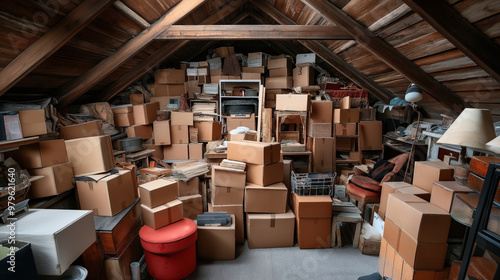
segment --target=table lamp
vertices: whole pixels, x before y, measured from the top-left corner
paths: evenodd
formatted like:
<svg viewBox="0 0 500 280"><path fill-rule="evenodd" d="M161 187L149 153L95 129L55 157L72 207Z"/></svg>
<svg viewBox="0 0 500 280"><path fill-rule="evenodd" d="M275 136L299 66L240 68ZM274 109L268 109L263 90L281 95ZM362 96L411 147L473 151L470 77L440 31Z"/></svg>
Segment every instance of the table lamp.
<svg viewBox="0 0 500 280"><path fill-rule="evenodd" d="M496 154L500 154L500 136L497 137L487 143L486 144L487 150L492 152Z"/></svg>
<svg viewBox="0 0 500 280"><path fill-rule="evenodd" d="M455 167L455 178L460 184L466 182L469 168L466 159L466 153L467 147L485 151L487 150L486 143L494 139L496 135L490 110L486 109L465 108L459 116L436 143L439 144L447 144L461 146L460 156L457 162L450 163Z"/></svg>

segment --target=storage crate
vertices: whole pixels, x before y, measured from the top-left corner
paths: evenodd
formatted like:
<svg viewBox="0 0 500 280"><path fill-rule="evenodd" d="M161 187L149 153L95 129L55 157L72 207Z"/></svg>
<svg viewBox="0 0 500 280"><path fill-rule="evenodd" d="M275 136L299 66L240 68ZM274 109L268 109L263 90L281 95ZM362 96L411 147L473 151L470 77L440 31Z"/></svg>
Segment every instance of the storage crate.
<svg viewBox="0 0 500 280"><path fill-rule="evenodd" d="M296 173L292 171L291 182L292 180L292 188L293 192L300 196L327 195L333 197L334 193L333 189L334 185L334 180L336 176L336 172L332 174L328 172L308 173Z"/></svg>

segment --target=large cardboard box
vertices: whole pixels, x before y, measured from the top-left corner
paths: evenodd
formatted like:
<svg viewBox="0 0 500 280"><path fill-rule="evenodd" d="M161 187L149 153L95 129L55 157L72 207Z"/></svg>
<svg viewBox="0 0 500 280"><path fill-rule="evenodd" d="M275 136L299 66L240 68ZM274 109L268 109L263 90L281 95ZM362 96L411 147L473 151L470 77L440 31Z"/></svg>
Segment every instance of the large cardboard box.
<svg viewBox="0 0 500 280"><path fill-rule="evenodd" d="M163 151L164 153L163 158L166 160L187 160L189 157L189 153L188 144L172 144L169 146L164 146Z"/></svg>
<svg viewBox="0 0 500 280"><path fill-rule="evenodd" d="M78 124L61 127L59 130L61 137L66 140L88 137L104 135L102 128L102 121L98 120L99 121L94 121Z"/></svg>
<svg viewBox="0 0 500 280"><path fill-rule="evenodd" d="M70 162L39 168L29 170L30 175L35 176L44 176L44 178L37 180L33 181L30 188L29 193L29 198L38 198L51 196L56 195L73 188L73 170Z"/></svg>
<svg viewBox="0 0 500 280"><path fill-rule="evenodd" d="M396 190L395 193L410 194L414 195L423 199L428 202L429 202L432 194L422 189L415 186L407 186L409 187L401 188Z"/></svg>
<svg viewBox="0 0 500 280"><path fill-rule="evenodd" d="M199 188L199 179L198 177L194 177L186 182L179 180L177 181L178 185L179 194L178 195L179 197L184 196L188 196L195 195L200 193Z"/></svg>
<svg viewBox="0 0 500 280"><path fill-rule="evenodd" d="M84 179L76 182L77 190L81 209L94 211L94 215L105 216L112 216L133 204L135 201L135 187L132 178L131 170L120 170L117 174L104 173L96 175L89 175Z"/></svg>
<svg viewBox="0 0 500 280"><path fill-rule="evenodd" d="M337 136L352 136L357 135L357 130L358 124L356 123L335 123L334 126L334 135Z"/></svg>
<svg viewBox="0 0 500 280"><path fill-rule="evenodd" d="M188 144L189 142L189 127L186 125L171 125L171 140L172 144Z"/></svg>
<svg viewBox="0 0 500 280"><path fill-rule="evenodd" d="M169 105L175 105L176 108L179 103L179 96L152 96L150 99L150 103L153 103L158 102L159 104L160 110L167 110L169 109Z"/></svg>
<svg viewBox="0 0 500 280"><path fill-rule="evenodd" d="M432 191L433 182L438 181L454 181L453 175L455 170L450 166L441 161L416 161L414 166L413 177L413 185L414 185L427 191L430 192Z"/></svg>
<svg viewBox="0 0 500 280"><path fill-rule="evenodd" d="M191 112L171 112L171 125L188 126L192 126L194 123L193 119L194 117L193 113Z"/></svg>
<svg viewBox="0 0 500 280"><path fill-rule="evenodd" d="M384 270L385 262L387 247L387 241L382 237L380 250L378 267L378 271L381 276L384 276Z"/></svg>
<svg viewBox="0 0 500 280"><path fill-rule="evenodd" d="M242 72L247 73L259 73L264 74L266 69L265 66L260 66L262 67L242 67Z"/></svg>
<svg viewBox="0 0 500 280"><path fill-rule="evenodd" d="M155 145L169 145L173 142L171 140L170 125L170 121L166 120L168 121L153 121L154 141Z"/></svg>
<svg viewBox="0 0 500 280"><path fill-rule="evenodd" d="M290 209L288 212L280 214L247 214L247 230L248 246L250 249L257 248L294 247L294 238L295 216L293 212Z"/></svg>
<svg viewBox="0 0 500 280"><path fill-rule="evenodd" d="M149 139L153 137L153 129L151 125L134 125L126 128L127 137L140 137L143 139Z"/></svg>
<svg viewBox="0 0 500 280"><path fill-rule="evenodd" d="M285 58L271 59L268 62L268 69L272 69L287 68L291 69L292 62L291 59L284 57Z"/></svg>
<svg viewBox="0 0 500 280"><path fill-rule="evenodd" d="M238 127L243 126L248 128L251 130L256 130L256 123L255 114L253 113L251 114L231 114L231 115L227 117L227 124L226 122L227 130L228 132Z"/></svg>
<svg viewBox="0 0 500 280"><path fill-rule="evenodd" d="M354 123L359 122L359 115L360 117L359 109L355 108L357 109L334 109L334 115L333 119L334 123Z"/></svg>
<svg viewBox="0 0 500 280"><path fill-rule="evenodd" d="M177 199L169 202L158 206L154 208L150 208L142 204L141 203L142 215L144 224L154 229L158 229L165 226L180 220L183 218L183 205L181 201Z"/></svg>
<svg viewBox="0 0 500 280"><path fill-rule="evenodd" d="M384 222L383 235L384 238L396 251L399 247L400 238L401 234L401 230L391 219L387 218L386 218Z"/></svg>
<svg viewBox="0 0 500 280"><path fill-rule="evenodd" d="M241 75L243 80L261 80L261 73L244 72L242 72Z"/></svg>
<svg viewBox="0 0 500 280"><path fill-rule="evenodd" d="M178 97L185 93L186 92L184 84L153 84L155 85L150 85L148 86L149 90L153 95L155 97ZM149 101L153 102L153 99Z"/></svg>
<svg viewBox="0 0 500 280"><path fill-rule="evenodd" d="M390 219L402 230L418 242L425 243L446 243L450 226L451 220L449 213L430 203L414 202L407 202L395 195L391 193L388 198L386 217Z"/></svg>
<svg viewBox="0 0 500 280"><path fill-rule="evenodd" d="M126 127L134 125L134 121L133 112L128 112L130 113L115 113L114 116L114 122L116 127Z"/></svg>
<svg viewBox="0 0 500 280"><path fill-rule="evenodd" d="M268 165L248 164L247 163L246 168L247 172L246 181L255 184L265 186L277 183L283 181L283 162L279 162Z"/></svg>
<svg viewBox="0 0 500 280"><path fill-rule="evenodd" d="M415 270L442 270L444 267L448 245L446 242L442 243L424 243L418 242L403 230L401 230L400 237L399 247L397 251L406 262Z"/></svg>
<svg viewBox="0 0 500 280"><path fill-rule="evenodd" d="M81 176L103 172L106 172L114 167L114 161L112 145L110 136L97 136L93 137L89 137L70 140L65 141L68 158L72 165L75 176Z"/></svg>
<svg viewBox="0 0 500 280"><path fill-rule="evenodd" d="M313 172L333 172L333 152L334 138L328 137L330 138L311 138L310 144L311 143L310 151L312 152L313 162Z"/></svg>
<svg viewBox="0 0 500 280"><path fill-rule="evenodd" d="M404 182L384 182L382 185L381 195L380 200L380 206L378 212L379 216L383 219L385 219L385 215L386 211L388 197L390 193L395 193L396 190L400 188L404 188L412 186L411 184ZM414 198L418 201L424 202L423 199Z"/></svg>
<svg viewBox="0 0 500 280"><path fill-rule="evenodd" d="M236 224L234 215L231 215L231 226L198 226L197 229L196 251L198 259L211 260L235 260L235 226Z"/></svg>
<svg viewBox="0 0 500 280"><path fill-rule="evenodd" d="M312 67L308 66L297 66L293 71L293 81L294 87L305 86L310 86L315 84L314 79L314 71Z"/></svg>
<svg viewBox="0 0 500 280"><path fill-rule="evenodd" d="M435 205L447 212L451 212L452 203L456 194L461 193L469 193L473 192L469 187L463 186L459 184L455 181L438 181L433 183L431 195L430 202Z"/></svg>
<svg viewBox="0 0 500 280"><path fill-rule="evenodd" d="M269 69L269 77L273 78L276 77L285 77L292 76L292 71L291 67L285 67L281 68Z"/></svg>
<svg viewBox="0 0 500 280"><path fill-rule="evenodd" d="M307 135L310 137L319 137L324 138L333 136L332 135L332 124L331 122L327 123L313 123L309 122L307 126Z"/></svg>
<svg viewBox="0 0 500 280"><path fill-rule="evenodd" d="M69 267L85 250L95 242L96 236L93 216L91 211L48 209L30 209L28 214L18 217L15 223L15 241L20 240L31 243L31 250L32 250L37 272L41 275L54 276L58 276L64 273ZM0 225L0 236L7 238L10 234L12 230L9 224ZM5 279L20 279L16 277L5 277ZM3 274L8 276L8 271L3 272Z"/></svg>
<svg viewBox="0 0 500 280"><path fill-rule="evenodd" d="M331 124L333 120L333 102L331 101L317 100L312 100L311 103L311 112L309 118L310 123L329 123Z"/></svg>
<svg viewBox="0 0 500 280"><path fill-rule="evenodd" d="M296 218L297 226L297 239L299 248L304 249L326 248L330 248L331 222L331 218Z"/></svg>
<svg viewBox="0 0 500 280"><path fill-rule="evenodd" d="M395 249L389 244L387 243L385 255L385 258L383 272L383 276L388 278L392 278L393 274L394 266L394 262L395 256L397 253Z"/></svg>
<svg viewBox="0 0 500 280"><path fill-rule="evenodd" d="M184 84L185 80L185 70L177 69L159 69L155 71L155 83L158 84Z"/></svg>
<svg viewBox="0 0 500 280"><path fill-rule="evenodd" d="M196 195L187 196L183 196L178 198L183 204L183 216L190 219L195 220L199 214L203 214L202 200L202 196L200 194L196 194Z"/></svg>
<svg viewBox="0 0 500 280"><path fill-rule="evenodd" d="M169 179L160 179L139 185L139 191L141 199L142 204L151 208L164 204L177 198L179 193L177 181Z"/></svg>
<svg viewBox="0 0 500 280"><path fill-rule="evenodd" d="M197 143L199 144L193 143L189 143L188 145L189 155L189 159L195 160L199 160L203 159L204 151L204 144L202 143Z"/></svg>
<svg viewBox="0 0 500 280"><path fill-rule="evenodd" d="M227 143L227 159L230 160L240 161L248 163L267 165L280 161L281 145L278 143L268 143L249 141L244 140L242 141L231 141Z"/></svg>
<svg viewBox="0 0 500 280"><path fill-rule="evenodd" d="M276 110L281 111L310 111L311 105L310 94L276 94Z"/></svg>
<svg viewBox="0 0 500 280"><path fill-rule="evenodd" d="M160 108L158 101L153 103L149 103L138 105L133 106L133 110L134 120L135 125L144 125L151 124L156 120L157 116L157 111L161 109Z"/></svg>
<svg viewBox="0 0 500 280"><path fill-rule="evenodd" d="M360 146L361 146L360 150L382 150L383 143L382 142L382 121L361 121L358 125L359 134L360 140Z"/></svg>
<svg viewBox="0 0 500 280"><path fill-rule="evenodd" d="M293 87L293 79L290 75L286 77L274 77L266 78L265 85L266 83L266 88L273 89L289 89Z"/></svg>
<svg viewBox="0 0 500 280"><path fill-rule="evenodd" d="M5 158L11 157L17 161L22 168L39 168L67 162L68 160L65 143L63 139L59 139L55 140L43 141L29 145L19 146L17 150L11 151L5 153Z"/></svg>
<svg viewBox="0 0 500 280"><path fill-rule="evenodd" d="M328 196L300 196L294 193L293 196L294 210L297 218L328 218L332 217L332 199Z"/></svg>
<svg viewBox="0 0 500 280"><path fill-rule="evenodd" d="M123 114L132 113L133 111L133 106L129 104L125 104L127 105L112 106L111 109L114 115L115 114Z"/></svg>
<svg viewBox="0 0 500 280"><path fill-rule="evenodd" d="M237 205L212 205L210 202L208 205L208 211L211 212L226 212L227 214L231 214L235 216L235 223L236 239L236 243L241 244L243 244L245 239L245 234L244 213L243 204Z"/></svg>
<svg viewBox="0 0 500 280"><path fill-rule="evenodd" d="M226 187L245 188L246 184L246 172L242 170L238 170L236 169L223 167L214 165L212 168L212 179L216 187L217 186Z"/></svg>
<svg viewBox="0 0 500 280"><path fill-rule="evenodd" d="M40 109L38 110L22 110L18 111L20 121L22 130L23 137L27 137L47 134L47 127L45 121L45 109Z"/></svg>
<svg viewBox="0 0 500 280"><path fill-rule="evenodd" d="M287 207L287 199L288 191L286 187L283 183L278 183L264 187L256 184L248 183L245 189L245 212L250 213L286 213Z"/></svg>
<svg viewBox="0 0 500 280"><path fill-rule="evenodd" d="M205 142L217 140L222 138L221 134L222 132L222 127L221 122L213 122L199 121L195 121L194 123L194 127L199 129L198 130L198 140L201 142Z"/></svg>
<svg viewBox="0 0 500 280"><path fill-rule="evenodd" d="M235 187L228 187L218 186L214 185L213 181L210 181L212 205L239 205L244 203L245 188Z"/></svg>

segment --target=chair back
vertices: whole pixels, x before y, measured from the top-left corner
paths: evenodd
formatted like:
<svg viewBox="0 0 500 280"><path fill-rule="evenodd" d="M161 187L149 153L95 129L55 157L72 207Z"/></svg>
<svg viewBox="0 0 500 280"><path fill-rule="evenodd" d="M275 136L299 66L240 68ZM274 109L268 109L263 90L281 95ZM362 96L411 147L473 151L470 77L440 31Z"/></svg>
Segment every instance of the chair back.
<svg viewBox="0 0 500 280"><path fill-rule="evenodd" d="M404 153L387 160L395 165L393 171L397 173L397 171L398 173L408 159L409 157L409 153Z"/></svg>

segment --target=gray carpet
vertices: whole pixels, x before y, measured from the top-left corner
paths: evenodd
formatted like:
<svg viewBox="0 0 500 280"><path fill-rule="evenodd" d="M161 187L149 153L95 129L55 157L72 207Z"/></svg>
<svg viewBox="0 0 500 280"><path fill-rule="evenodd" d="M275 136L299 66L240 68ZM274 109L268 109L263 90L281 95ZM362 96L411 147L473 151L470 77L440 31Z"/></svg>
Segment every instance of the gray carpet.
<svg viewBox="0 0 500 280"><path fill-rule="evenodd" d="M291 248L249 249L246 243L243 245L237 245L237 258L233 261L199 261L196 269L187 279L215 279L219 280L224 279L281 279L285 280L302 279L314 280L319 279L344 280L357 280L358 277L368 275L378 271L378 256L372 256L362 255L358 249L353 249L351 245L341 248L315 249L299 249L297 245Z"/></svg>

